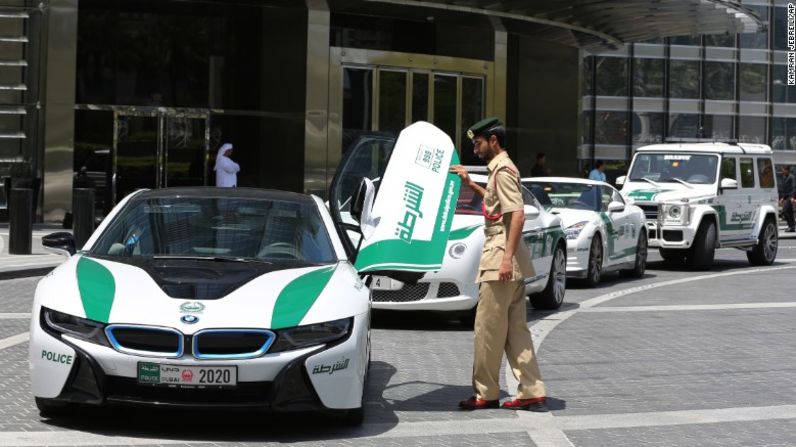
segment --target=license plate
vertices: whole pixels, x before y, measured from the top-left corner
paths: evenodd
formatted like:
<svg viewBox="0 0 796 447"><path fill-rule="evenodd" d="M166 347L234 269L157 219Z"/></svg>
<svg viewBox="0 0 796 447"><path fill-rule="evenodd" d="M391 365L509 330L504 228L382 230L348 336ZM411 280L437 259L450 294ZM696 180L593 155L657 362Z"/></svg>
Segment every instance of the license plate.
<svg viewBox="0 0 796 447"><path fill-rule="evenodd" d="M171 365L154 363L138 362L138 384L192 386L231 387L237 385L237 366L193 366Z"/></svg>
<svg viewBox="0 0 796 447"><path fill-rule="evenodd" d="M388 290L399 290L403 287L404 283L400 281L391 279L392 278L378 276L374 276L373 281L371 285L371 290Z"/></svg>

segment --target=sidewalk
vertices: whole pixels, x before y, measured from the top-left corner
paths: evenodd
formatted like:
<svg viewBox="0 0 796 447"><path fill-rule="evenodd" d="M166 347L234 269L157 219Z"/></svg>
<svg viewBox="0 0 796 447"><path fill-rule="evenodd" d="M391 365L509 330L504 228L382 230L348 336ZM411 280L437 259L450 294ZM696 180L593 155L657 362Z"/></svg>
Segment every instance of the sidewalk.
<svg viewBox="0 0 796 447"><path fill-rule="evenodd" d="M28 255L12 255L8 254L9 240L9 231L8 224L0 224L0 279L7 279L20 277L44 275L57 265L65 261L65 257L48 252L42 247L41 238L50 233L61 231L71 231L55 225L41 224L34 225L31 248L32 254Z"/></svg>

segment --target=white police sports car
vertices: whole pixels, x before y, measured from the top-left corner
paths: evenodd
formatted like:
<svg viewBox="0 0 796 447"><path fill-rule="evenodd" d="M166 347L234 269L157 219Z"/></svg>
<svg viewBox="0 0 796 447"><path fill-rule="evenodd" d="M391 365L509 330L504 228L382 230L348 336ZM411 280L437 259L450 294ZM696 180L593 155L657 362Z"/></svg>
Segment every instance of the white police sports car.
<svg viewBox="0 0 796 447"><path fill-rule="evenodd" d="M55 415L74 405L141 405L263 408L278 411L319 409L354 424L362 421L362 398L370 353L370 291L361 278L371 272L406 277L439 268L449 231L426 231L440 226L439 211L455 202L459 178L447 172L453 146L448 137L424 122L406 129L406 137L442 151L444 171L430 173L388 170L377 198L372 184L364 180L354 200L354 219L366 236L356 252L341 244L342 227L332 218L320 198L296 193L242 188L194 187L136 191L117 204L79 252L70 233L56 233L44 238L43 245L70 257L37 284L32 312L29 352L33 396L41 413ZM404 192L391 186L402 182L400 171L406 172L428 200L413 202L410 212L421 211L411 223L413 232L396 241L390 239L404 209L395 205L394 195ZM414 159L417 146L410 144L407 152L396 149L393 160ZM412 255L412 250L389 249L399 243L422 248L422 259ZM398 210L395 215L382 211L386 208Z"/></svg>
<svg viewBox="0 0 796 447"><path fill-rule="evenodd" d="M619 270L624 276L641 277L645 272L648 248L644 212L638 207L627 203L616 189L604 182L574 178L554 177L522 178L523 185L529 189L548 211L559 216L565 229L568 251L566 272L568 277L584 279L587 284L593 287L599 283L604 273Z"/></svg>

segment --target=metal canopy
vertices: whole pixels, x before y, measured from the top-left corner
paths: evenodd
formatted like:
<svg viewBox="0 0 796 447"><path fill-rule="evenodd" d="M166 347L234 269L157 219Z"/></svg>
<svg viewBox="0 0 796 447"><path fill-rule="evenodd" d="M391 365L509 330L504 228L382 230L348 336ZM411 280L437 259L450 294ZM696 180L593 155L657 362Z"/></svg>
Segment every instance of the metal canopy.
<svg viewBox="0 0 796 447"><path fill-rule="evenodd" d="M759 17L736 1L726 0L509 0L505 1L489 0L361 0L373 6L379 4L423 9L428 13L478 15L499 18L508 32L533 36L587 49L615 48L626 42L641 41L662 37L686 35L757 32L764 30L765 26Z"/></svg>

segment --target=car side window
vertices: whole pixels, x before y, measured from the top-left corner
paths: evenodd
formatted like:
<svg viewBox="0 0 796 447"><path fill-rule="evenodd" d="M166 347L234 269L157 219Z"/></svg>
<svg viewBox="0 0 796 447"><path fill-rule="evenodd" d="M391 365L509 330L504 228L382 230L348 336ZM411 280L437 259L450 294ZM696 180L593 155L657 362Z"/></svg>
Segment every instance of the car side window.
<svg viewBox="0 0 796 447"><path fill-rule="evenodd" d="M761 188L775 188L775 183L772 160L769 158L758 158L757 163L759 180Z"/></svg>
<svg viewBox="0 0 796 447"><path fill-rule="evenodd" d="M736 159L733 157L726 157L722 159L721 170L721 179L726 178L730 179L737 180L736 165Z"/></svg>
<svg viewBox="0 0 796 447"><path fill-rule="evenodd" d="M608 211L608 206L612 200L613 194L612 196L612 191L608 188L600 185L601 193L601 211Z"/></svg>
<svg viewBox="0 0 796 447"><path fill-rule="evenodd" d="M541 210L543 208L535 196L531 193L529 189L524 186L521 186L521 190L523 198L523 205L530 205L536 207Z"/></svg>
<svg viewBox="0 0 796 447"><path fill-rule="evenodd" d="M621 195L617 190L613 189L612 190L612 201L619 202L624 204L625 202Z"/></svg>
<svg viewBox="0 0 796 447"><path fill-rule="evenodd" d="M755 188L754 167L753 158L741 158L740 161L741 180L741 184L742 188Z"/></svg>

